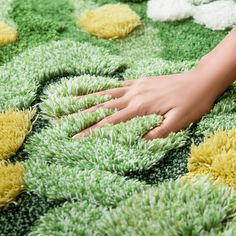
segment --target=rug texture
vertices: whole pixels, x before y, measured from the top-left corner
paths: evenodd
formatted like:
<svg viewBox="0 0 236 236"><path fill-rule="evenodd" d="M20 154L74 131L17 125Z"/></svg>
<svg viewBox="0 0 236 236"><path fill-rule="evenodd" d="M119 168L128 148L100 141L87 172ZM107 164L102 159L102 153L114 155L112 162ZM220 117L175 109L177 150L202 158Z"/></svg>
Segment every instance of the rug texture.
<svg viewBox="0 0 236 236"><path fill-rule="evenodd" d="M216 102L212 110L197 123L188 128L177 133L171 133L167 138L145 141L142 137L150 130L160 125L164 118L155 114L135 118L117 125L111 125L95 130L87 137L78 140L72 139L75 134L117 111L103 108L89 114L82 111L96 105L111 100L111 96L82 96L103 90L122 87L122 80L137 79L143 76L156 76L184 72L194 67L202 57L215 47L227 34L236 23L236 3L232 0L154 0L147 1L135 0L0 0L0 236L30 235L55 236L99 235L118 236L150 236L203 235L232 236L236 234L236 84L232 85Z"/></svg>

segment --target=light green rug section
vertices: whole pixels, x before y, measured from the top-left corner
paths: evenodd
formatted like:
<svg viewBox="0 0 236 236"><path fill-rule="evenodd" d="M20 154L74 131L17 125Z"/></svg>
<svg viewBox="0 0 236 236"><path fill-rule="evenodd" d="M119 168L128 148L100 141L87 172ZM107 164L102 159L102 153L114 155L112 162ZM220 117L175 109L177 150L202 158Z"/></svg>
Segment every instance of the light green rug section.
<svg viewBox="0 0 236 236"><path fill-rule="evenodd" d="M80 17L83 12L87 10L94 9L100 6L95 2L97 1L89 0L80 1L76 0L70 0L71 5L73 5L73 13L75 17L76 18Z"/></svg>
<svg viewBox="0 0 236 236"><path fill-rule="evenodd" d="M13 59L12 61L0 67L0 92L2 97L0 106L0 110L4 110L10 108L28 108L36 98L37 94L37 90L41 85L53 80L53 78L68 75L79 75L83 74L102 75L113 75L118 70L124 66L124 65L120 58L116 56L110 55L106 49L101 48L87 44L82 44L71 41L56 41L41 45L33 49L27 50Z"/></svg>
<svg viewBox="0 0 236 236"><path fill-rule="evenodd" d="M172 236L179 235L216 235L220 236L233 235L235 232L235 222L231 220L231 216L235 214L236 209L234 205L236 194L226 187L220 187L209 181L204 178L192 182L171 181L138 193L134 193L132 197L120 202L116 208L110 210L83 202L77 203L67 203L62 207L49 212L39 220L33 229L32 235L42 235L48 232L52 233L57 232L59 235L69 231L72 235L109 235L114 236L127 235L147 235L154 236L157 232L161 235L168 235ZM73 222L77 222L77 228ZM64 219L67 223L66 225Z"/></svg>
<svg viewBox="0 0 236 236"><path fill-rule="evenodd" d="M79 166L72 167L55 164L48 165L46 162L38 160L36 161L29 161L24 164L27 169L27 173L25 177L25 183L27 188L42 196L46 197L52 200L74 201L78 200L82 201L86 201L92 204L99 205L106 207L115 207L117 203L136 192L140 192L148 187L144 184L136 180L129 180L124 177L107 171L97 170L81 170Z"/></svg>
<svg viewBox="0 0 236 236"><path fill-rule="evenodd" d="M158 58L160 54L162 48L158 32L156 29L145 22L143 22L141 26L140 26L133 32L127 37L121 40L117 40L113 42L119 50L118 52L121 57L125 60L129 67L131 67L146 59Z"/></svg>
<svg viewBox="0 0 236 236"><path fill-rule="evenodd" d="M156 234L172 236L179 235L227 235L228 231L227 227L232 227L232 230L235 230L235 225L230 223L231 215L234 214L236 209L234 204L235 200L235 192L231 192L230 188L217 186L203 178L194 183L184 182L180 181L165 183L141 193L135 194L128 199L120 203L116 209L109 211L100 218L96 223L95 232L99 235L108 235L112 236L125 235L156 235ZM227 230L224 233L225 225Z"/></svg>
<svg viewBox="0 0 236 236"><path fill-rule="evenodd" d="M78 98L78 96L82 96L91 93L113 88L121 87L122 83L118 81L118 79L106 77L96 76L83 75L78 77L69 77L61 79L58 83L50 85L44 92L44 94L42 97L43 101L40 105L42 112L47 116L56 118L78 112L98 104L111 100L111 96L108 95L104 96L91 96Z"/></svg>
<svg viewBox="0 0 236 236"><path fill-rule="evenodd" d="M16 27L16 25L14 21L13 21L9 15L9 11L11 10L11 4L13 0L0 0L0 7L1 5L0 12L0 21L1 23L5 23L13 27Z"/></svg>
<svg viewBox="0 0 236 236"><path fill-rule="evenodd" d="M32 159L36 160L39 159L44 160L49 163L56 163L68 166L77 166L84 170L93 168L115 172L121 174L129 173L134 171L139 172L149 169L163 158L165 153L171 149L175 149L184 145L188 137L188 133L184 131L177 134L173 134L163 140L156 140L148 142L141 139L144 134L153 127L159 125L160 121L160 116L152 115L142 117L138 117L126 122L113 126L107 126L100 130L94 130L91 136L73 141L72 136L84 129L99 121L114 112L110 110L99 109L98 111L91 113L76 113L62 118L57 124L47 128L40 133L36 134L31 138L26 146L26 149Z"/></svg>
<svg viewBox="0 0 236 236"><path fill-rule="evenodd" d="M105 211L103 207L97 207L96 205L92 205L85 201L86 202L66 203L61 207L50 211L42 217L40 219L37 223L33 230L29 235L31 236L46 235L91 235L93 226L95 221L99 219Z"/></svg>

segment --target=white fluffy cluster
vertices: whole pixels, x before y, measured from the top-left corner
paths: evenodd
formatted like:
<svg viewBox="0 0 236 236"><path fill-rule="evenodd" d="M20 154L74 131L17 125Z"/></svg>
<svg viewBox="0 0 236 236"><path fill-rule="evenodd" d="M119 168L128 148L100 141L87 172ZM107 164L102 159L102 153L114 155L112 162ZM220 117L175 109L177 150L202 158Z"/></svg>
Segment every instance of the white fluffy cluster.
<svg viewBox="0 0 236 236"><path fill-rule="evenodd" d="M188 0L188 2L193 3L191 4L198 5L208 3L216 0Z"/></svg>
<svg viewBox="0 0 236 236"><path fill-rule="evenodd" d="M154 20L163 21L173 21L182 19L190 17L192 14L192 10L193 10L192 6L188 1L184 0L150 0L148 3L148 17L149 17Z"/></svg>
<svg viewBox="0 0 236 236"><path fill-rule="evenodd" d="M201 5L197 7L194 13L194 21L198 23L204 25L208 28L210 28L216 30L222 30L233 26L236 25L236 5L233 1L221 0L222 1L217 1L207 4Z"/></svg>
<svg viewBox="0 0 236 236"><path fill-rule="evenodd" d="M150 0L148 3L148 7L147 14L151 19L161 21L174 21L183 19L193 17L194 21L211 29L216 30L223 30L227 28L233 27L236 23L236 4L231 0L217 0L212 2L212 0Z"/></svg>

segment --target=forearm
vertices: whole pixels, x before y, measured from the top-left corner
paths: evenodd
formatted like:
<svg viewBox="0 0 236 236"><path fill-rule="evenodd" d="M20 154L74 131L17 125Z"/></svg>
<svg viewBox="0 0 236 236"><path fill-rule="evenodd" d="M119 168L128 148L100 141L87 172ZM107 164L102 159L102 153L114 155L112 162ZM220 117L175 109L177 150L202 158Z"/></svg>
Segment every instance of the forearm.
<svg viewBox="0 0 236 236"><path fill-rule="evenodd" d="M219 45L208 54L202 58L199 64L196 68L196 70L199 70L202 75L201 79L202 83L205 83L211 91L210 91L216 98L222 94L236 79L236 28L234 28L221 42Z"/></svg>

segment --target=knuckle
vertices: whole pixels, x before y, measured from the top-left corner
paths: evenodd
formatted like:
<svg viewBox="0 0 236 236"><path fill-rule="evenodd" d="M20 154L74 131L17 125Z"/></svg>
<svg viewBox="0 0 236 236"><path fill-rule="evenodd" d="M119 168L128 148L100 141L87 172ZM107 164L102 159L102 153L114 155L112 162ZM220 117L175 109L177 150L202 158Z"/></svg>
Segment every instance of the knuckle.
<svg viewBox="0 0 236 236"><path fill-rule="evenodd" d="M100 108L103 107L103 104L97 104L99 105L95 105L94 107L91 107L91 110L95 110Z"/></svg>
<svg viewBox="0 0 236 236"><path fill-rule="evenodd" d="M157 136L162 137L166 137L168 132L166 128L163 128L159 129L156 133Z"/></svg>
<svg viewBox="0 0 236 236"><path fill-rule="evenodd" d="M168 131L166 127L161 127L155 130L155 136L159 138L163 138L167 136L168 135Z"/></svg>
<svg viewBox="0 0 236 236"><path fill-rule="evenodd" d="M103 108L109 108L110 107L109 104L111 103L105 103L101 105Z"/></svg>
<svg viewBox="0 0 236 236"><path fill-rule="evenodd" d="M150 132L153 137L158 135L160 133L158 129L154 129Z"/></svg>
<svg viewBox="0 0 236 236"><path fill-rule="evenodd" d="M101 125L109 123L112 124L113 123L113 119L109 117L104 118L101 122L99 122Z"/></svg>
<svg viewBox="0 0 236 236"><path fill-rule="evenodd" d="M111 101L106 102L101 105L102 108L106 109L110 109L114 107L115 105L115 100L111 100Z"/></svg>
<svg viewBox="0 0 236 236"><path fill-rule="evenodd" d="M158 133L156 129L150 131L149 132L146 136L147 138L151 140L152 139L158 138L157 137Z"/></svg>
<svg viewBox="0 0 236 236"><path fill-rule="evenodd" d="M104 103L103 108L109 109L113 109L116 108L117 104L115 101L109 101L111 102Z"/></svg>
<svg viewBox="0 0 236 236"><path fill-rule="evenodd" d="M133 110L137 111L135 112L138 113L140 115L144 115L145 113L146 108L145 104L141 102L136 102L138 103L131 104Z"/></svg>

